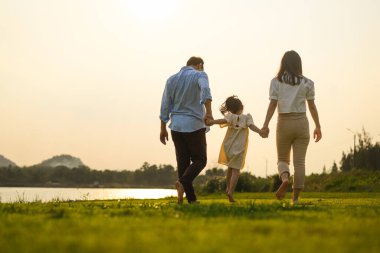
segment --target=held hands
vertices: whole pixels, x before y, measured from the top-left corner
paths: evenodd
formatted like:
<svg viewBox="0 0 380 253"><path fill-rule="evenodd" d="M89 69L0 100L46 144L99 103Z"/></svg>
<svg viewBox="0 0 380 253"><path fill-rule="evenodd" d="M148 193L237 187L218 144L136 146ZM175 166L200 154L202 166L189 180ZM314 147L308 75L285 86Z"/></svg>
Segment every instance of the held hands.
<svg viewBox="0 0 380 253"><path fill-rule="evenodd" d="M269 134L270 131L268 127L262 127L262 128L259 133L259 135L263 138L268 138Z"/></svg>
<svg viewBox="0 0 380 253"><path fill-rule="evenodd" d="M205 122L206 126L210 126L214 125L214 123L212 119L205 119Z"/></svg>
<svg viewBox="0 0 380 253"><path fill-rule="evenodd" d="M204 123L205 121L206 126L212 126L214 124L213 119L214 121L212 114L206 114L204 118Z"/></svg>

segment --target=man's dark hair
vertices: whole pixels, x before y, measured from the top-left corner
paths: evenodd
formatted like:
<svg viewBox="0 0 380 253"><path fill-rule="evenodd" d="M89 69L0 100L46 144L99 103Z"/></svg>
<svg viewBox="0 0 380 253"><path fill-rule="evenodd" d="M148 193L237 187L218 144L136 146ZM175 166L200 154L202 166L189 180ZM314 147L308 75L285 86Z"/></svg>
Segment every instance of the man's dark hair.
<svg viewBox="0 0 380 253"><path fill-rule="evenodd" d="M202 58L193 56L193 57L190 58L187 62L186 66L195 66L199 64L204 64L204 62Z"/></svg>

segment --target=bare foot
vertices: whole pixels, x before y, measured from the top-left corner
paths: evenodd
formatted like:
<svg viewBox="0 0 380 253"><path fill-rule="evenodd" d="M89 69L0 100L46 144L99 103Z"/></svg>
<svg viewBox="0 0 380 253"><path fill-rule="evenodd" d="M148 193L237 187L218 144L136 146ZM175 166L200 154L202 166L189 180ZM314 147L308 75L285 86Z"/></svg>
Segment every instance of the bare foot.
<svg viewBox="0 0 380 253"><path fill-rule="evenodd" d="M232 202L236 202L233 198L232 194L228 193L226 193L227 196L229 200L229 202L234 203Z"/></svg>
<svg viewBox="0 0 380 253"><path fill-rule="evenodd" d="M288 180L284 180L278 189L275 195L278 200L282 200L285 197L287 189L289 183Z"/></svg>
<svg viewBox="0 0 380 253"><path fill-rule="evenodd" d="M177 191L178 199L178 204L183 204L183 200L184 190L183 185L178 181L176 181L175 186Z"/></svg>

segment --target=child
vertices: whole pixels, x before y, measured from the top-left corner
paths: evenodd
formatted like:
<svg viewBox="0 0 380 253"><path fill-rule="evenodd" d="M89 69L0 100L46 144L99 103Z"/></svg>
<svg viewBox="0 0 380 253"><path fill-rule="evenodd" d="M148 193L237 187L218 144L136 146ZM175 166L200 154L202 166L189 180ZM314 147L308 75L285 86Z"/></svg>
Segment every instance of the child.
<svg viewBox="0 0 380 253"><path fill-rule="evenodd" d="M226 180L227 184L226 193L230 202L235 202L233 195L234 190L237 183L240 172L244 165L248 146L248 142L249 128L253 131L261 135L264 134L259 128L254 125L252 117L250 114L242 114L243 110L243 105L239 98L235 95L227 98L225 102L221 105L220 110L224 117L223 119L209 120L205 121L207 125L220 124L221 127L228 127L224 140L222 144L219 156L218 163L228 166L227 176Z"/></svg>

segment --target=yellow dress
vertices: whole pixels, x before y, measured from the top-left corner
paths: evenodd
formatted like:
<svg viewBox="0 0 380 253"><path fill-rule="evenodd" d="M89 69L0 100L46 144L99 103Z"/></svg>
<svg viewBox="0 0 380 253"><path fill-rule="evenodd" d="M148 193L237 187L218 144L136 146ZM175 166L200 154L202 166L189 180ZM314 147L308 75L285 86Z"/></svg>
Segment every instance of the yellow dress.
<svg viewBox="0 0 380 253"><path fill-rule="evenodd" d="M241 169L244 167L246 154L247 152L248 144L249 128L248 130L249 125L253 124L253 120L251 114L242 114L238 115L230 113L224 115L227 123L219 126L222 127L228 127L227 131L222 144L219 155L218 163L225 165L231 168L237 169Z"/></svg>

